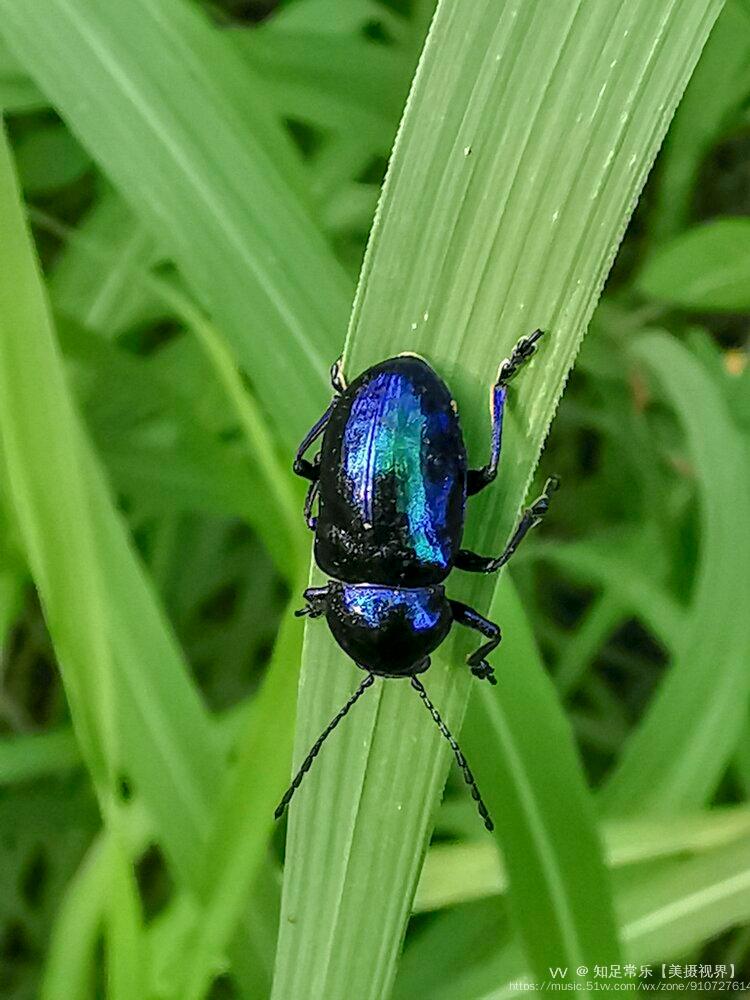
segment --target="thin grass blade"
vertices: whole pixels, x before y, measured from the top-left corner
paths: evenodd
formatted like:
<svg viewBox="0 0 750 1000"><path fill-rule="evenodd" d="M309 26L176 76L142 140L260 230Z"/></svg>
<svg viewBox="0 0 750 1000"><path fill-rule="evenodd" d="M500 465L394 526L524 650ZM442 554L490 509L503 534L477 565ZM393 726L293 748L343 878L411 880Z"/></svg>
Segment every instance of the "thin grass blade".
<svg viewBox="0 0 750 1000"><path fill-rule="evenodd" d="M496 822L509 882L509 903L534 975L542 982L553 967L567 967L573 981L577 967L615 963L620 960L608 873L605 869L592 800L576 752L572 733L552 683L545 672L518 595L507 578L496 590L489 617L504 623L506 631L498 686L473 690L461 740Z"/></svg>
<svg viewBox="0 0 750 1000"><path fill-rule="evenodd" d="M750 536L734 527L735 523L750 524L750 495L745 444L734 424L719 387L687 349L665 334L651 334L639 339L633 347L634 357L653 371L685 429L691 464L695 466L703 541L691 597L691 612L687 614L673 664L627 746L601 796L603 807L613 815L647 809L657 812L684 811L701 805L712 795L742 732L747 712L750 678L747 667L750 644L750 583L747 572L750 561Z"/></svg>
<svg viewBox="0 0 750 1000"><path fill-rule="evenodd" d="M0 425L7 482L61 667L78 740L99 789L118 791L122 778L133 786L154 820L154 836L178 880L187 887L196 887L201 847L210 830L211 812L224 762L219 742L158 601L113 505L106 479L76 416L29 247L20 245L26 235L8 222L0 248L6 260L0 283L2 337L0 341ZM9 158L3 146L4 218L24 223L20 204L13 202ZM109 700L102 709L102 685Z"/></svg>

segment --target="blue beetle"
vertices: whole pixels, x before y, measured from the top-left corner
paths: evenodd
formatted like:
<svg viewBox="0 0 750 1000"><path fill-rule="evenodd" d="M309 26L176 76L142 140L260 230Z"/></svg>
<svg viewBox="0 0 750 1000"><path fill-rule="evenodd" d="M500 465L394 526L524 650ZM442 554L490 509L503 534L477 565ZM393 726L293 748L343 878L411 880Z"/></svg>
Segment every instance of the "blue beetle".
<svg viewBox="0 0 750 1000"><path fill-rule="evenodd" d="M305 507L306 524L314 531L316 564L332 579L326 586L305 589L306 606L295 614L315 618L325 615L334 639L366 674L364 680L316 741L277 808L275 815L279 819L328 736L377 677L408 677L451 747L488 830L494 828L467 762L418 678L430 665L429 654L445 639L454 621L476 630L487 640L466 659L474 675L495 685L495 673L485 657L501 642L501 629L469 606L447 597L443 583L452 568L485 573L497 572L508 561L527 532L542 520L558 480L551 476L539 498L525 510L503 554L489 558L461 548L466 499L491 483L497 476L508 384L535 352L541 329L518 341L509 358L502 362L491 390L491 454L487 466L470 470L456 406L445 383L423 358L407 353L371 366L347 387L338 361L331 370L334 400L302 441L294 461L294 472L310 481ZM303 456L322 434L321 449L312 462ZM319 515L312 514L317 498Z"/></svg>

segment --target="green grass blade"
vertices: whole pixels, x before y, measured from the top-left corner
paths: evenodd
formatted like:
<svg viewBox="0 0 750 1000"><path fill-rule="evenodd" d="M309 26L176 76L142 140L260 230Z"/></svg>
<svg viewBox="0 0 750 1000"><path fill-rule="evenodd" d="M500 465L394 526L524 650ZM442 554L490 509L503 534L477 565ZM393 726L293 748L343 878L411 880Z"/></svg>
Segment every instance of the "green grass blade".
<svg viewBox="0 0 750 1000"><path fill-rule="evenodd" d="M132 966L145 962L140 933L140 915L137 910L138 902L132 899L125 903L123 892L130 895L131 889L113 883L129 876L122 868L114 877L115 850L122 857L122 840L118 848L111 833L103 830L89 848L81 864L69 882L51 929L40 992L42 1000L64 1000L92 995L97 959L97 947L102 929L109 918L109 930L112 935L114 922L121 919L125 954L134 956L130 962L118 964L117 976L128 967L136 987L142 983L140 971ZM127 850L134 858L147 846L151 832L146 814L136 806L130 806L121 812ZM127 907L120 916L111 909L115 898ZM127 939L134 943L126 946ZM119 963L119 954L114 961Z"/></svg>
<svg viewBox="0 0 750 1000"><path fill-rule="evenodd" d="M664 870L625 893L622 902L622 932L626 954L630 961L647 963L660 960L679 959L734 925L747 922L750 918L750 840L746 837L739 843L731 844Z"/></svg>
<svg viewBox="0 0 750 1000"><path fill-rule="evenodd" d="M121 712L123 748L134 783L145 800L155 827L155 837L182 885L195 892L199 891L201 849L210 833L213 810L225 763L217 735L212 729L194 684L188 679L181 654L143 570L134 555L110 504L104 480L92 470L95 524L101 545L107 550L111 568L109 588L118 661L118 693ZM254 941L243 943L243 954L253 958Z"/></svg>
<svg viewBox="0 0 750 1000"><path fill-rule="evenodd" d="M684 629L684 612L680 605L654 577L653 572L648 572L648 550L641 539L632 538L638 545L630 545L631 539L620 535L615 538L594 538L554 544L544 542L536 547L536 556L562 570L573 580L584 586L596 584L618 601L624 610L642 620L666 646L670 647Z"/></svg>
<svg viewBox="0 0 750 1000"><path fill-rule="evenodd" d="M42 733L17 736L0 740L0 785L29 781L41 776L66 772L80 764L80 752L73 733L70 729L58 729Z"/></svg>
<svg viewBox="0 0 750 1000"><path fill-rule="evenodd" d="M378 45L362 37L338 33L328 34L280 30L273 20L265 26L235 33L235 42L246 55L254 70L262 76L271 102L284 117L301 117L327 131L350 132L373 149L387 155L392 143L394 130L413 69L410 58L392 46Z"/></svg>
<svg viewBox="0 0 750 1000"><path fill-rule="evenodd" d="M603 862L593 807L569 727L551 680L547 677L517 593L506 579L496 590L489 617L504 624L503 660L497 687L483 687L473 691L461 740L496 824L509 880L509 903L528 958L537 979L544 979L551 967L576 967L618 962L619 955L609 881Z"/></svg>
<svg viewBox="0 0 750 1000"><path fill-rule="evenodd" d="M134 268L157 262L160 256L154 248L154 241L143 224L115 192L105 191L73 232L76 238L67 238L70 234L57 231L67 239L55 262L49 281L50 295L55 309L78 320L82 325L110 339L154 314L153 298L142 282L132 282ZM104 246L109 253L95 255L92 246ZM32 221L41 224L40 217L32 215Z"/></svg>
<svg viewBox="0 0 750 1000"><path fill-rule="evenodd" d="M253 705L246 728L237 741L235 761L222 787L212 824L212 831L202 856L198 902L200 908L193 925L182 976L174 985L173 1000L202 1000L211 984L217 961L224 951L243 911L248 891L264 857L274 823L273 812L290 767L294 728L298 666L301 657L302 625L293 615L296 598L280 630L269 669Z"/></svg>
<svg viewBox="0 0 750 1000"><path fill-rule="evenodd" d="M106 907L107 953L108 962L107 969L108 1000L130 1000L134 997L146 996L146 985L148 973L145 961L145 941L139 893L134 873L123 845L118 837L112 836L109 841L107 878L111 888Z"/></svg>
<svg viewBox="0 0 750 1000"><path fill-rule="evenodd" d="M36 291L27 297L19 293L31 289L30 252L10 240L15 231L9 224L4 228L1 313L0 364L3 451L17 516L24 531L29 558L61 665L79 742L98 784L104 785L110 772L131 781L154 823L154 835L178 880L190 889L198 885L197 860L210 829L211 813L223 768L223 753L167 622L112 502L104 475L75 417L35 271ZM99 706L97 677L90 677L92 665L107 664L106 654L112 657L110 682L117 709L116 726ZM11 205L6 183L4 219L22 219L20 205ZM45 385L44 406L39 406L39 381ZM114 761L109 743L119 744L120 756ZM101 579L101 599L90 590ZM61 444L57 437L67 430L70 438ZM38 329L40 336L34 340L28 331Z"/></svg>
<svg viewBox="0 0 750 1000"><path fill-rule="evenodd" d="M84 750L112 844L118 847L106 874L112 901L109 924L118 946L127 940L128 948L116 947L108 955L108 968L113 978L115 998L124 997L122 982L135 979L141 963L136 907L121 905L136 899L129 858L119 840L121 810L117 801L120 758L120 735L115 698L115 652L111 637L111 609L106 602L106 565L92 525L90 495L85 475L81 474L81 431L69 394L24 216L4 131L0 135L0 213L7 222L0 243L0 424L8 491L59 660L79 741ZM43 403L38 394L38 384L44 385Z"/></svg>
<svg viewBox="0 0 750 1000"><path fill-rule="evenodd" d="M253 396L247 390L232 358L229 344L186 295L171 282L148 272L137 259L144 248L142 227L127 226L122 241L114 251L103 242L100 226L113 220L129 220L118 201L107 199L82 233L37 212L33 216L70 245L60 282L53 282L54 302L85 325L96 327L98 336L62 326L63 346L73 359L91 362L95 367L95 383L107 420L99 436L112 473L129 490L145 479L151 502L162 499L172 511L181 501L245 518L262 539L280 570L290 581L298 579L298 563L307 558L309 535L299 512L305 490L289 468L281 464L274 439ZM215 374L223 412L234 412L253 462L238 464L236 452L228 454L195 414L192 404L149 359L137 359L102 341L114 333L106 327L128 307L121 297L127 288L130 299L172 312L195 337ZM150 416L155 405L167 404L163 419L174 420L177 437L160 456L158 447L138 441L138 404ZM93 289L82 272L96 269L110 290ZM135 424L135 440L127 435L128 423ZM207 372L202 377L206 394L209 390Z"/></svg>
<svg viewBox="0 0 750 1000"><path fill-rule="evenodd" d="M750 837L750 807L739 806L725 809L715 809L694 815L685 814L678 817L639 816L606 822L602 827L602 836L608 867L615 868L645 863L673 856L704 853L726 844ZM415 899L415 913L442 909L459 903L505 893L508 887L508 876L505 864L491 843L475 841L469 843L437 844L428 851ZM414 947L419 948L419 938Z"/></svg>
<svg viewBox="0 0 750 1000"><path fill-rule="evenodd" d="M562 698L577 688L592 666L596 656L608 637L612 635L623 620L625 612L618 597L607 592L596 598L581 620L575 640L569 643L563 648L556 665L554 678L556 687Z"/></svg>
<svg viewBox="0 0 750 1000"><path fill-rule="evenodd" d="M700 509L702 543L691 600L674 662L634 734L602 794L602 803L609 813L630 813L637 809L670 812L698 807L713 793L741 733L746 717L750 680L746 664L750 642L750 585L746 568L750 563L750 537L734 525L750 523L750 491L746 474L747 458L743 440L735 427L720 388L683 346L665 334L651 334L639 339L632 350L639 362L652 370L685 429L691 464L694 468Z"/></svg>
<svg viewBox="0 0 750 1000"><path fill-rule="evenodd" d="M9 51L4 41L0 38L0 107L7 113L20 113L32 111L44 108L47 104L47 100L29 78L22 67Z"/></svg>
<svg viewBox="0 0 750 1000"><path fill-rule="evenodd" d="M732 926L746 922L750 917L750 840L744 839L677 864L668 865L623 891L618 898L620 932L624 943L625 961L638 965L666 961L678 961ZM434 1000L504 1000L529 993L525 987L513 987L511 983L530 978L520 955L509 950L501 956L474 970L434 994Z"/></svg>
<svg viewBox="0 0 750 1000"><path fill-rule="evenodd" d="M51 631L55 639L79 739L105 812L109 810L114 789L117 739L112 698L114 675L111 649L107 640L108 610L103 596L105 569L98 556L89 518L80 514L88 510L86 488L79 471L78 424L66 388L37 264L26 226L8 145L3 130L0 134L0 198L4 225L0 247L0 428L6 488ZM38 385L45 386L44 405L38 405Z"/></svg>
<svg viewBox="0 0 750 1000"><path fill-rule="evenodd" d="M458 401L473 464L484 462L488 443L486 394L496 366L518 337L541 325L551 331L543 350L512 395L501 485L471 505L466 542L484 551L499 551L512 528L568 372L629 215L680 94L721 5L711 0L610 3L570 0L553 5L465 0L440 5L420 64L395 149L357 295L346 357L348 377L380 358L408 348L422 353L449 380ZM410 690L389 683L376 685L331 742L292 806L274 998L382 997L389 989L436 802L448 767L448 754ZM336 650L321 623L312 623L306 634L295 757L299 760L357 683L357 671ZM457 731L471 682L457 649L448 644L427 675L428 692ZM455 580L450 591L488 608L492 583L468 589Z"/></svg>
<svg viewBox="0 0 750 1000"><path fill-rule="evenodd" d="M263 87L243 66L229 44L193 6L173 0L133 0L124 5L103 0L0 0L0 31L19 60L33 76L86 149L175 260L195 294L232 343L234 351L289 445L311 419L325 389L330 358L338 350L350 300L350 284L309 214L301 194L303 181L291 143L266 109Z"/></svg>
<svg viewBox="0 0 750 1000"><path fill-rule="evenodd" d="M51 932L40 990L40 1000L68 1000L72 997L89 997L92 993L96 946L102 918L102 887L106 885L109 840L105 837L96 842L69 883Z"/></svg>
<svg viewBox="0 0 750 1000"><path fill-rule="evenodd" d="M750 308L750 220L743 217L718 219L682 232L653 253L638 277L636 287L647 297L691 310L707 312L713 311L744 312Z"/></svg>
<svg viewBox="0 0 750 1000"><path fill-rule="evenodd" d="M713 144L732 128L750 90L750 7L742 0L729 0L721 14L706 46L671 126L660 159L654 206L650 214L650 235L655 243L661 244L687 226L701 167Z"/></svg>
<svg viewBox="0 0 750 1000"><path fill-rule="evenodd" d="M273 552L275 543L283 545L285 558L279 560L280 569L290 581L296 582L300 576L302 562L306 558L309 540L307 528L299 514L300 489L290 469L281 466L271 433L254 399L243 384L228 347L221 335L191 304L187 299L165 283L159 282L155 288L163 298L174 305L176 313L186 321L209 360L236 416L262 483L263 503L274 509L281 528L274 534L281 535L281 542L274 543L272 537L266 540L267 547Z"/></svg>

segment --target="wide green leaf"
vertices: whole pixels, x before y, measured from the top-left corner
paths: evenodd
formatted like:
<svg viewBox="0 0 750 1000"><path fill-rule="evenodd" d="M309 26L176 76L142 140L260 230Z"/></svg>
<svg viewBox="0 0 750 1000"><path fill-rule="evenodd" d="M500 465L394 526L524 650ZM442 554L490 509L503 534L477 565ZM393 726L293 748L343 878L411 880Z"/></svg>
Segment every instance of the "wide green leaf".
<svg viewBox="0 0 750 1000"><path fill-rule="evenodd" d="M676 104L721 4L707 0L618 3L569 0L550 6L488 0L441 3L426 44L397 141L359 285L345 358L348 377L386 355L412 349L426 356L453 388L466 430L472 464L484 462L488 447L486 394L497 364L518 337L541 325L550 331L537 359L511 394L501 485L471 505L466 542L484 551L499 551L512 529L562 388L629 215ZM378 682L335 736L292 804L274 997L380 997L388 992L436 804L448 765L448 752L412 690L392 682ZM318 621L307 628L300 691L296 760L300 758L357 684L357 674ZM465 645L446 644L425 679L430 695L454 729L459 729L471 679L460 664ZM470 588L454 580L450 592L488 608L492 583Z"/></svg>

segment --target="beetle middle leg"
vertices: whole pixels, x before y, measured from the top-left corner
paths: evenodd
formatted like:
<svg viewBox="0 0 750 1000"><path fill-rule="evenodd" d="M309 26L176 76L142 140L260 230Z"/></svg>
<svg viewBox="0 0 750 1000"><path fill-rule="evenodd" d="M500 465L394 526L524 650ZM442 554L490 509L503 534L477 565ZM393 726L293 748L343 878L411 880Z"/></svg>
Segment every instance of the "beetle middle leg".
<svg viewBox="0 0 750 1000"><path fill-rule="evenodd" d="M329 588L327 585L322 587L309 587L302 593L306 603L304 607L295 611L295 617L301 617L306 616L312 618L317 618L322 616L326 612L329 596Z"/></svg>
<svg viewBox="0 0 750 1000"><path fill-rule="evenodd" d="M517 373L535 354L537 343L545 332L537 328L530 336L521 338L512 350L510 357L504 360L499 367L496 381L490 391L491 427L491 453L489 463L481 468L467 470L467 495L474 495L493 482L497 475L501 449L503 414L507 393L507 386Z"/></svg>
<svg viewBox="0 0 750 1000"><path fill-rule="evenodd" d="M458 601L449 600L454 621L477 631L489 640L468 656L466 662L470 666L472 674L480 679L487 679L493 685L497 683L493 668L485 657L498 646L502 637L500 626L484 617L471 607Z"/></svg>
<svg viewBox="0 0 750 1000"><path fill-rule="evenodd" d="M557 477L553 476L546 481L543 493L529 507L525 509L516 529L502 554L497 557L483 556L469 550L462 549L457 552L454 564L456 568L472 572L492 573L497 571L507 563L516 550L527 533L541 522L548 510L550 501L550 494L558 489L559 481Z"/></svg>

